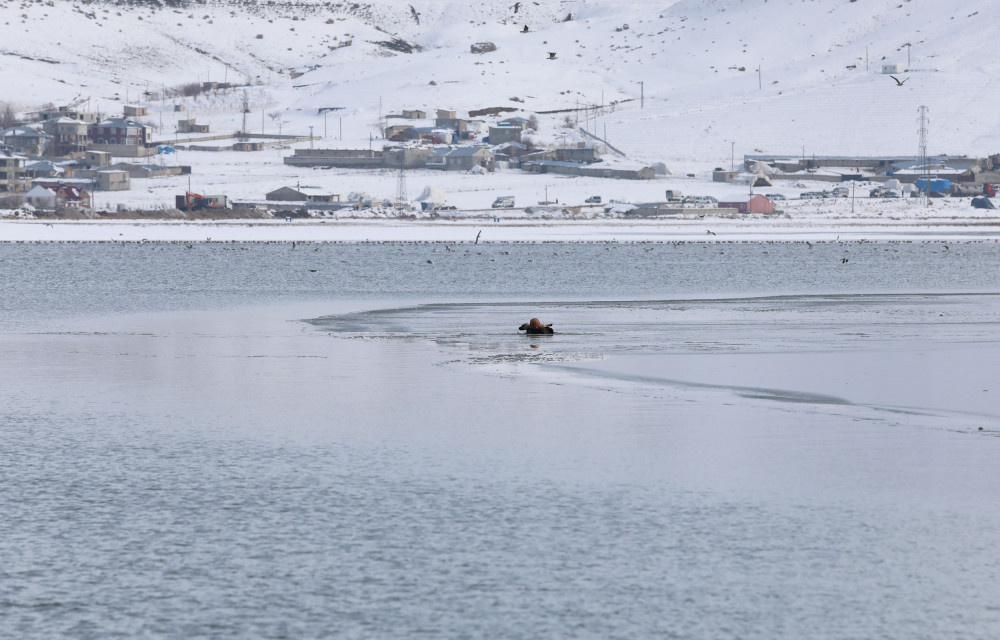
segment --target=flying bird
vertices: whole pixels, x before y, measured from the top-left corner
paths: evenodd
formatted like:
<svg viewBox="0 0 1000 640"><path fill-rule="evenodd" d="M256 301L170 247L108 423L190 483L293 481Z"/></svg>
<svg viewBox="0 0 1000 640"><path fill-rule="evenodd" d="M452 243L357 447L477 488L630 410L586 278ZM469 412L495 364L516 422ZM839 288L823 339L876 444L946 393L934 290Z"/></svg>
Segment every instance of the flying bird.
<svg viewBox="0 0 1000 640"><path fill-rule="evenodd" d="M556 59L556 52L548 52L548 58L549 60L553 60Z"/></svg>
<svg viewBox="0 0 1000 640"><path fill-rule="evenodd" d="M903 85L908 79L908 77L901 80L892 75L889 76L897 83L897 86L903 86Z"/></svg>

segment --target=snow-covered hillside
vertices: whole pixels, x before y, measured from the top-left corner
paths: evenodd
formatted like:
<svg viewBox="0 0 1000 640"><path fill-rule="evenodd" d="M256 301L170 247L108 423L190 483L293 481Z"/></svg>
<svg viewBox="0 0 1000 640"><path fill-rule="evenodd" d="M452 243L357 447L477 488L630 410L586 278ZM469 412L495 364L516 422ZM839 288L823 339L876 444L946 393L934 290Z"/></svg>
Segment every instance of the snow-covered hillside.
<svg viewBox="0 0 1000 640"><path fill-rule="evenodd" d="M348 137L366 139L379 116L406 108L467 110L506 106L528 113L616 104L611 108L579 113L580 121L641 162L664 161L678 169L728 163L730 157L752 152L862 155L916 153L918 105L930 107L930 152L978 155L1000 151L1000 123L994 114L1000 93L995 74L1000 67L995 0L862 0L485 0L470 3L445 0L386 0L370 3L301 1L99 2L0 0L0 99L22 110L83 100L106 114L168 88L207 80L246 83L257 128L274 130L279 122L289 131L326 124L316 110L334 106ZM217 123L216 129L232 130L241 118L242 94L202 99L194 105L199 120ZM907 69L902 87L881 72L883 63L900 63ZM469 46L487 40L498 50L474 55ZM566 115L543 116L543 129L554 130Z"/></svg>

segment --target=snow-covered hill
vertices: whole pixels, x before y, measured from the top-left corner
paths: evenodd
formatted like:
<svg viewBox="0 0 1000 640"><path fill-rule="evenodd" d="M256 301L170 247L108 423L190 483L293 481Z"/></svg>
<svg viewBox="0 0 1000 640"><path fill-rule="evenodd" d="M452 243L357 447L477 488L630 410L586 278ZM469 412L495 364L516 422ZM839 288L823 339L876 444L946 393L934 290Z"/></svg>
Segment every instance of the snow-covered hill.
<svg viewBox="0 0 1000 640"><path fill-rule="evenodd" d="M996 78L1000 65L995 0L858 0L485 0L470 3L445 0L386 0L370 3L299 1L99 2L0 0L0 100L24 110L82 100L105 113L118 112L122 102L158 96L163 90L205 80L246 83L257 127L274 130L279 119L289 131L324 122L316 110L331 106L354 138L366 137L379 116L406 108L467 110L507 106L527 113L605 106L578 114L581 122L639 161L664 161L675 167L728 164L730 157L752 152L861 155L917 153L917 106L930 107L930 152L978 155L1000 151L1000 123L994 114L1000 91ZM194 105L199 119L232 131L241 117L242 95L204 97ZM900 63L907 69L902 87L881 72L883 63ZM543 116L543 130L556 131L565 114ZM498 50L474 55L469 46L487 40Z"/></svg>

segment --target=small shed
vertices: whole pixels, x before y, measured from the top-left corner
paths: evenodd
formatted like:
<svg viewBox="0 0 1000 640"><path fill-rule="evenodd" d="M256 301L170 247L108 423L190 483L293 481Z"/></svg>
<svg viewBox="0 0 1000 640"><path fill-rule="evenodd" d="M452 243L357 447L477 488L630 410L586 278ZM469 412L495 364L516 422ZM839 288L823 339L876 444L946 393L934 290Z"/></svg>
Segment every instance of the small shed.
<svg viewBox="0 0 1000 640"><path fill-rule="evenodd" d="M86 164L90 167L105 167L110 166L112 158L112 154L104 151L87 151L85 157Z"/></svg>
<svg viewBox="0 0 1000 640"><path fill-rule="evenodd" d="M189 119L179 119L177 122L177 133L209 133L209 124L197 124L195 118L191 118Z"/></svg>
<svg viewBox="0 0 1000 640"><path fill-rule="evenodd" d="M905 66L900 63L889 63L882 65L882 74L894 74L901 73L905 72Z"/></svg>
<svg viewBox="0 0 1000 640"><path fill-rule="evenodd" d="M105 191L122 191L130 189L130 176L128 171L122 170L102 170L96 172L95 177L97 189Z"/></svg>

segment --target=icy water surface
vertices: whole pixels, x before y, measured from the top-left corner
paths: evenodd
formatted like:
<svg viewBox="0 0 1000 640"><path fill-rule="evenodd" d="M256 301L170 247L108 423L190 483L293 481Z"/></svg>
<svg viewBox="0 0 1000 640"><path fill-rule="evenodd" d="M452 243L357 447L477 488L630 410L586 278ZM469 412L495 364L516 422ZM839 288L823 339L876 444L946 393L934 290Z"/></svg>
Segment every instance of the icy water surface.
<svg viewBox="0 0 1000 640"><path fill-rule="evenodd" d="M992 638L1000 634L1000 553L997 548L1000 435L1000 249L994 244L442 245L0 245L0 634L9 637L201 637ZM533 315L555 324L554 336L523 336L515 328Z"/></svg>

